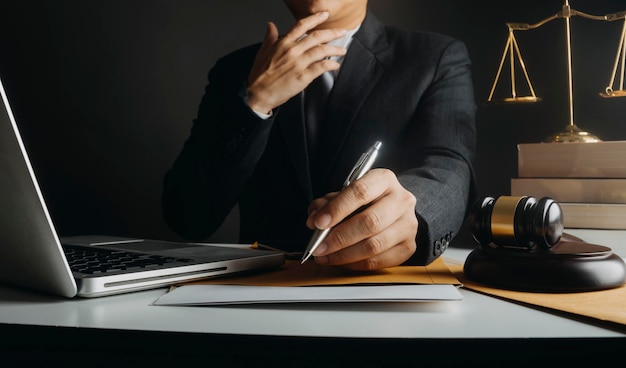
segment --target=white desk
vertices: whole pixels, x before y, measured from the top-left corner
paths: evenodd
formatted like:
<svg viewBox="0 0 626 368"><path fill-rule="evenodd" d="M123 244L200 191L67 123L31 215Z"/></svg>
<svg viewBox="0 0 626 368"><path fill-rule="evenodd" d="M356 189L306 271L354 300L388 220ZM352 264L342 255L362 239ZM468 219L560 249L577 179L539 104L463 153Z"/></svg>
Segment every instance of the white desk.
<svg viewBox="0 0 626 368"><path fill-rule="evenodd" d="M187 338L188 346L203 340L215 342L216 338L235 344L242 342L256 344L264 340L270 344L301 340L309 344L313 341L328 349L328 341L337 342L336 348L347 342L352 346L364 342L390 343L390 346L429 346L434 349L451 349L450 341L469 344L466 352L479 341L486 341L495 346L499 342L510 349L530 343L535 348L546 345L546 349L554 343L545 343L545 338L564 343L576 342L586 346L594 342L610 347L617 342L626 347L626 329L619 331L524 306L462 289L463 300L425 303L320 304L229 307L166 307L149 305L164 293L163 289L92 299L63 299L12 288L0 286L0 326L1 346L10 346L12 350L36 342L37 352L49 351L46 344L59 348L52 339L68 339L85 349L92 338L105 340L114 345L131 336L140 336L141 341L162 339L160 349ZM626 256L626 231L567 230L572 234L592 243L610 246L620 256ZM444 258L451 261L462 262L471 249L449 248ZM38 334L21 340L9 336L22 333ZM306 352L306 346L302 346L302 352Z"/></svg>

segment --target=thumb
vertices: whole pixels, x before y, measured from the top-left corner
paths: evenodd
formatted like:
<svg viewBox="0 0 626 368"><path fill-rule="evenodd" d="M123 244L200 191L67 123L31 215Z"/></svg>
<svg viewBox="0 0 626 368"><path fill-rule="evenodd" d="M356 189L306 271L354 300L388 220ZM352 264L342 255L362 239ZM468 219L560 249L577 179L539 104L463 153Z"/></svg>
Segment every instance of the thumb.
<svg viewBox="0 0 626 368"><path fill-rule="evenodd" d="M272 22L268 22L267 25L266 34L263 43L263 47L271 45L277 41L278 39L278 30L276 25Z"/></svg>

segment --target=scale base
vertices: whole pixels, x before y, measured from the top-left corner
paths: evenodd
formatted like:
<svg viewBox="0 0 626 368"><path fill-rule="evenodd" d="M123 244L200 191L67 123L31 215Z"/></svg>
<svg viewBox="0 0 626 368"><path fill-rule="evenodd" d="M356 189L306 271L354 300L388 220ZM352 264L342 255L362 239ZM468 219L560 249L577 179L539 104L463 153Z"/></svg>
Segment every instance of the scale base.
<svg viewBox="0 0 626 368"><path fill-rule="evenodd" d="M552 136L548 137L544 140L544 143L595 143L603 141L599 137L586 131L584 131L574 124L575 125L568 125L563 131Z"/></svg>
<svg viewBox="0 0 626 368"><path fill-rule="evenodd" d="M464 264L464 274L469 280L493 287L521 291L558 293L592 291L614 288L623 285L626 281L626 265L620 257L612 253L610 248L603 246L580 242L568 242L559 243L549 250L532 250L509 248L494 248L482 246L473 250L469 255Z"/></svg>

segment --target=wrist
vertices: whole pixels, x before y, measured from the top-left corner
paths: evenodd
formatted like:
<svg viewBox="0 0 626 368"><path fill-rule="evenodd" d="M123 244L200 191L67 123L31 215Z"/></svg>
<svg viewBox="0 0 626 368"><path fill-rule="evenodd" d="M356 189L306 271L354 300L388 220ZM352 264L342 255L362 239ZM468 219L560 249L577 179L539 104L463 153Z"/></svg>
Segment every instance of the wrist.
<svg viewBox="0 0 626 368"><path fill-rule="evenodd" d="M262 117L264 116L269 117L272 115L272 109L263 107L260 104L249 101L251 100L247 98L246 102L249 108L258 115Z"/></svg>
<svg viewBox="0 0 626 368"><path fill-rule="evenodd" d="M270 118L273 114L272 109L264 110L258 106L258 104L253 101L251 103L251 99L249 91L245 82L239 94L246 106L255 114L260 118L266 120Z"/></svg>

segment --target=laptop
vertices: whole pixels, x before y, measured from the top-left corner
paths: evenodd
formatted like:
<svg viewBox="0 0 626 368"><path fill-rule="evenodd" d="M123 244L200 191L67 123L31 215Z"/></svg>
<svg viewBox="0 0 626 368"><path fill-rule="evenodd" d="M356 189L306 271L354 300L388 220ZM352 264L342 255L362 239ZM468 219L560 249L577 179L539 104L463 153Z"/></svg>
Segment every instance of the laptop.
<svg viewBox="0 0 626 368"><path fill-rule="evenodd" d="M199 279L276 268L284 264L285 256L280 252L239 245L215 244L211 245L106 236L84 236L61 238L57 234L23 143L4 88L0 79L0 91L3 105L0 109L0 282L66 297L96 297L156 288Z"/></svg>

